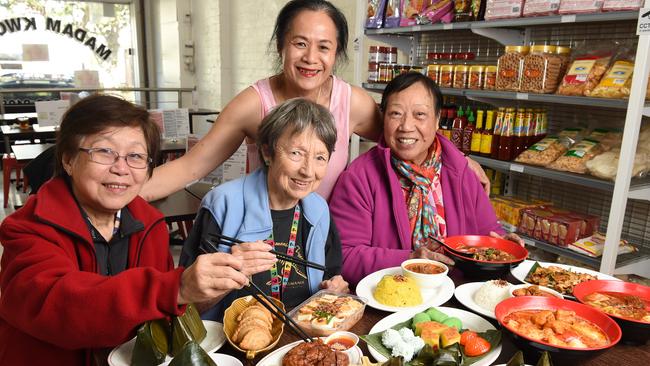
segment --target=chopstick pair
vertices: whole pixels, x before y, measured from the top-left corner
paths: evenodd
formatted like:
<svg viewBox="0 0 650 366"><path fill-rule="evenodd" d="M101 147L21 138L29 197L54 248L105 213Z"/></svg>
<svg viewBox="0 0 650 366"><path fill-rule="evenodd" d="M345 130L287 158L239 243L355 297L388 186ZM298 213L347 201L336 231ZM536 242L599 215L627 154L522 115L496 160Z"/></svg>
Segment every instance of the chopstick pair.
<svg viewBox="0 0 650 366"><path fill-rule="evenodd" d="M279 259L308 267L314 268L322 271L326 271L326 267L322 265L312 262L300 259L295 257L289 256L283 253L273 250L269 251ZM231 247L234 245L243 243L243 241L220 234L209 234L209 236L213 237L219 240L219 244L222 244Z"/></svg>
<svg viewBox="0 0 650 366"><path fill-rule="evenodd" d="M280 320L286 325L298 336L306 342L311 342L312 338L302 330L298 324L290 317L270 298L249 278L249 285L246 287L250 294L263 306L273 314L276 318ZM207 249L201 244L199 248L205 253L208 254L217 252L218 248L213 243L206 239L202 242L208 245L209 249Z"/></svg>

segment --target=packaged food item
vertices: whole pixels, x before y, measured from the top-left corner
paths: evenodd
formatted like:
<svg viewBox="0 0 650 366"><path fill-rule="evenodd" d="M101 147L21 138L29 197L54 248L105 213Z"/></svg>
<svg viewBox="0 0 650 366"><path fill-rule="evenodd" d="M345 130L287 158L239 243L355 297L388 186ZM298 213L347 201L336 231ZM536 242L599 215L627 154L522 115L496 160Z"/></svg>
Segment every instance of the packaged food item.
<svg viewBox="0 0 650 366"><path fill-rule="evenodd" d="M454 19L454 2L451 0L427 0L424 5L424 9L422 12L423 16L421 16L418 22L419 24L438 23L436 22L449 23Z"/></svg>
<svg viewBox="0 0 650 366"><path fill-rule="evenodd" d="M454 66L452 65L442 65L440 68L439 86L444 87L451 88L453 83L453 72Z"/></svg>
<svg viewBox="0 0 650 366"><path fill-rule="evenodd" d="M327 336L337 331L346 331L353 327L361 318L364 312L367 300L360 297L349 294L336 293L322 289L289 312L288 316L295 320L297 324L311 336Z"/></svg>
<svg viewBox="0 0 650 366"><path fill-rule="evenodd" d="M604 251L605 239L606 238L604 234L597 232L590 236L579 240L568 245L568 248L582 254L592 257L601 257ZM619 245L617 252L618 255L636 252L639 250L636 247L621 239Z"/></svg>
<svg viewBox="0 0 650 366"><path fill-rule="evenodd" d="M586 164L586 162L590 160L597 155L603 152L603 150L598 141L587 139L583 139L583 140L575 144L563 155L547 166L549 168L562 171L567 171L581 174L585 174L588 170Z"/></svg>
<svg viewBox="0 0 650 366"><path fill-rule="evenodd" d="M562 46L557 46L556 51L557 56L559 57L561 61L560 70L560 75L559 79L561 80L562 78L565 74L570 63L571 59L571 49L570 47Z"/></svg>
<svg viewBox="0 0 650 366"><path fill-rule="evenodd" d="M427 68L427 76L432 80L437 83L439 83L439 81L440 65L436 64L432 64L434 65L428 65Z"/></svg>
<svg viewBox="0 0 650 366"><path fill-rule="evenodd" d="M596 177L604 179L612 180L612 181L616 179L620 153L620 148L615 148L596 156L592 159L586 162L586 166L590 174ZM632 177L640 177L646 175L650 170L650 150L641 146L640 140L635 157L632 173Z"/></svg>
<svg viewBox="0 0 650 366"><path fill-rule="evenodd" d="M605 11L613 11L634 10L638 10L644 5L644 0L604 0L602 10Z"/></svg>
<svg viewBox="0 0 650 366"><path fill-rule="evenodd" d="M558 89L557 94L573 96L584 96L589 95L596 86L606 71L612 56L610 52L608 51L599 55L586 55L575 58L563 79L561 84Z"/></svg>
<svg viewBox="0 0 650 366"><path fill-rule="evenodd" d="M365 28L369 29L380 28L383 26L384 16L384 11L386 7L386 0L367 0L367 12L366 17Z"/></svg>
<svg viewBox="0 0 650 366"><path fill-rule="evenodd" d="M384 28L390 28L399 27L400 25L401 13L400 0L387 0L386 3L385 15Z"/></svg>
<svg viewBox="0 0 650 366"><path fill-rule="evenodd" d="M567 217L568 216L582 221L580 229L579 238L583 238L588 237L595 233L599 228L600 222L600 218L599 216L580 213L574 212L567 213Z"/></svg>
<svg viewBox="0 0 650 366"><path fill-rule="evenodd" d="M591 97L615 98L620 99L629 97L634 67L634 62L619 60L614 63L610 68L594 90L590 94Z"/></svg>
<svg viewBox="0 0 650 366"><path fill-rule="evenodd" d="M495 211L495 213L501 224L507 231L515 231L519 225L523 210L529 208L535 208L544 205L550 205L550 202L538 201L534 201L532 202L512 197L504 196L496 196L490 199L490 200Z"/></svg>
<svg viewBox="0 0 650 366"><path fill-rule="evenodd" d="M573 218L568 215L566 211L550 207L543 206L538 208L529 208L523 210L518 231L523 234L538 240L542 240L555 245L565 247L578 240L580 228L582 224L581 220Z"/></svg>
<svg viewBox="0 0 650 366"><path fill-rule="evenodd" d="M524 0L487 0L486 3L485 20L503 19L512 18L516 18L521 17L523 6Z"/></svg>
<svg viewBox="0 0 650 366"><path fill-rule="evenodd" d="M526 0L524 5L523 12L523 17L536 16L544 16L556 14L558 13L559 6L560 4L560 0Z"/></svg>
<svg viewBox="0 0 650 366"><path fill-rule="evenodd" d="M518 91L519 89L521 78L521 71L524 57L529 51L529 46L506 46L505 50L505 54L498 59L496 85L496 90L511 91Z"/></svg>
<svg viewBox="0 0 650 366"><path fill-rule="evenodd" d="M531 52L523 58L523 70L521 78L520 91L524 92L543 93L551 93L555 91L559 82L562 60L556 54L556 47L548 45L536 45L531 48Z"/></svg>
<svg viewBox="0 0 650 366"><path fill-rule="evenodd" d="M469 74L469 67L466 65L456 65L454 68L454 74L452 87L455 88L462 89L467 88L468 84Z"/></svg>
<svg viewBox="0 0 650 366"><path fill-rule="evenodd" d="M539 166L546 166L555 160L568 150L567 141L557 136L549 136L534 144L518 156L514 161Z"/></svg>
<svg viewBox="0 0 650 366"><path fill-rule="evenodd" d="M454 0L454 22L459 22L470 21L474 20L471 7L471 0Z"/></svg>
<svg viewBox="0 0 650 366"><path fill-rule="evenodd" d="M408 26L412 26L418 24L417 19L423 9L424 5L424 0L402 0L401 3L401 13L400 26L403 27Z"/></svg>
<svg viewBox="0 0 650 366"><path fill-rule="evenodd" d="M600 12L602 8L603 4L603 0L561 0L561 1L558 13L563 14L591 13Z"/></svg>
<svg viewBox="0 0 650 366"><path fill-rule="evenodd" d="M481 65L474 65L469 67L469 73L468 88L475 90L481 89L484 83L484 73L485 67Z"/></svg>
<svg viewBox="0 0 650 366"><path fill-rule="evenodd" d="M617 148L621 146L622 140L622 131L617 129L595 129L586 137L590 139L599 141L601 146L603 150L608 151L613 148Z"/></svg>
<svg viewBox="0 0 650 366"><path fill-rule="evenodd" d="M497 70L497 66L491 65L485 67L485 73L483 87L484 90L495 90L496 86ZM650 92L650 82L649 85L649 89L648 89Z"/></svg>

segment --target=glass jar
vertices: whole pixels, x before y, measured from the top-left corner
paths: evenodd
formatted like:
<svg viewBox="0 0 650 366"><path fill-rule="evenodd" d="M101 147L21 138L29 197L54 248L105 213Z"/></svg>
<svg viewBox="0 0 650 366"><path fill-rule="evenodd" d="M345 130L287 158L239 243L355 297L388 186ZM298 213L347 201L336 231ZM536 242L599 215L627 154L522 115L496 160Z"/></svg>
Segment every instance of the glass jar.
<svg viewBox="0 0 650 366"><path fill-rule="evenodd" d="M390 47L386 49L388 49L387 56L387 62L390 63L397 63L397 55L398 57L397 51L397 47Z"/></svg>
<svg viewBox="0 0 650 366"><path fill-rule="evenodd" d="M484 72L484 76L483 89L486 90L495 90L496 85L497 69L498 71L497 66L493 65L488 65L487 67L486 65Z"/></svg>
<svg viewBox="0 0 650 366"><path fill-rule="evenodd" d="M506 46L504 54L498 59L496 83L496 90L505 91L518 91L520 86L522 65L524 57L529 51L529 46Z"/></svg>
<svg viewBox="0 0 650 366"><path fill-rule="evenodd" d="M485 67L481 65L474 65L469 67L469 73L468 88L475 90L481 89L483 83L484 73Z"/></svg>
<svg viewBox="0 0 650 366"><path fill-rule="evenodd" d="M560 71L560 79L565 75L567 68L570 63L570 59L571 49L570 47L562 46L557 46L556 51L556 55L560 58L561 62Z"/></svg>
<svg viewBox="0 0 650 366"><path fill-rule="evenodd" d="M556 53L556 46L546 45L536 45L531 48L531 52L524 57L520 88L519 90L523 92L542 93L554 93L562 76L560 72L561 66L561 60Z"/></svg>
<svg viewBox="0 0 650 366"><path fill-rule="evenodd" d="M369 62L368 67L368 82L371 83L376 83L380 82L379 63L375 62Z"/></svg>
<svg viewBox="0 0 650 366"><path fill-rule="evenodd" d="M468 84L469 74L469 67L466 65L455 65L454 70L453 83L452 88L463 89L467 88Z"/></svg>
<svg viewBox="0 0 650 366"><path fill-rule="evenodd" d="M392 80L393 72L392 65L390 64L384 63L380 63L379 66L379 82L383 83L387 83Z"/></svg>
<svg viewBox="0 0 650 366"><path fill-rule="evenodd" d="M390 48L381 46L378 48L379 52L379 63L388 63L389 58L388 53Z"/></svg>
<svg viewBox="0 0 650 366"><path fill-rule="evenodd" d="M432 80L437 83L439 83L439 81L440 65L436 64L432 64L427 66L427 76Z"/></svg>
<svg viewBox="0 0 650 366"><path fill-rule="evenodd" d="M381 54L380 56L379 47L377 46L370 46L369 49L368 60L369 64L372 63L379 63L384 61L380 60Z"/></svg>
<svg viewBox="0 0 650 366"><path fill-rule="evenodd" d="M442 65L440 69L439 86L442 87L450 88L452 87L453 79L453 72L454 66L449 64L445 65Z"/></svg>

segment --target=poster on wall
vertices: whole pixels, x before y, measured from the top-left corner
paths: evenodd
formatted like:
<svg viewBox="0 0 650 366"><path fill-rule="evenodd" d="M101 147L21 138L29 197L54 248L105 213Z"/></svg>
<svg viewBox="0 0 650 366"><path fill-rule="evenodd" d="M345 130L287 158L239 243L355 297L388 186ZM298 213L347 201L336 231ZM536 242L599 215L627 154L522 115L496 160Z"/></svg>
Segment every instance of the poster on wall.
<svg viewBox="0 0 650 366"><path fill-rule="evenodd" d="M52 126L59 126L63 115L70 106L70 100L58 100L54 101L38 101L34 103L35 105L39 127Z"/></svg>
<svg viewBox="0 0 650 366"><path fill-rule="evenodd" d="M163 138L175 140L186 137L189 133L189 113L187 108L183 108L179 109L170 109L166 110L160 109L149 110L151 118L158 126L162 133Z"/></svg>

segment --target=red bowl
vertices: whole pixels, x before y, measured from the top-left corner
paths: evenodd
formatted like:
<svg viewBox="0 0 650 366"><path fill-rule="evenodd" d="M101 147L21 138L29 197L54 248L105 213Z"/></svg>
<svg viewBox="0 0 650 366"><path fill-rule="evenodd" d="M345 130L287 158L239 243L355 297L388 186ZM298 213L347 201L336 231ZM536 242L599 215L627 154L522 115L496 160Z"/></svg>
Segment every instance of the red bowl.
<svg viewBox="0 0 650 366"><path fill-rule="evenodd" d="M628 282L608 280L594 280L581 283L574 287L573 294L580 302L585 303L584 297L595 292L614 292L637 296L646 302L647 306L646 308L650 310L650 287ZM614 319L619 325L623 332L622 342L636 344L645 344L650 338L650 323L606 313L605 314ZM593 308L600 310L596 307ZM589 306L593 305L585 304Z"/></svg>
<svg viewBox="0 0 650 366"><path fill-rule="evenodd" d="M523 262L528 257L528 251L518 244L508 240L486 236L473 235L449 236L444 241L444 249L455 262L455 266L461 270L463 274L472 277L484 277L494 279L500 275L507 274L511 267ZM486 261L473 259L469 253L463 252L457 249L462 245L473 247L488 247L502 250L515 256L515 259L508 261Z"/></svg>
<svg viewBox="0 0 650 366"><path fill-rule="evenodd" d="M617 323L603 313L589 306L576 302L557 298L525 296L505 299L495 307L495 315L498 322L521 348L538 352L548 351L554 353L552 357L554 361L558 358L566 362L570 360L583 359L595 356L612 347L620 341L622 333L621 329ZM530 310L560 310L558 309L574 311L578 317L589 321L596 325L606 334L610 341L606 346L591 348L562 347L531 338L511 328L503 322L504 318L515 311Z"/></svg>

